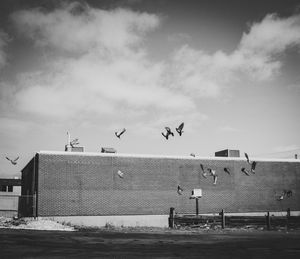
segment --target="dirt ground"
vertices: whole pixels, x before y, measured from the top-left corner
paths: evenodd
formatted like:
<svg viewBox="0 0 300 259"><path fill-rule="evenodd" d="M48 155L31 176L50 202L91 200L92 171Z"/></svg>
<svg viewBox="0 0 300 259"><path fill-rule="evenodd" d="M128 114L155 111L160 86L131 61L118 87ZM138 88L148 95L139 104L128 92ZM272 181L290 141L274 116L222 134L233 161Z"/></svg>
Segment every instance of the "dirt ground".
<svg viewBox="0 0 300 259"><path fill-rule="evenodd" d="M137 232L128 232L89 230L71 232L59 231L0 229L0 258L109 258L222 258L273 258L300 258L300 231L291 232L281 231L257 231L247 232L243 231L229 232L200 232L194 233L190 232L166 231L145 233Z"/></svg>

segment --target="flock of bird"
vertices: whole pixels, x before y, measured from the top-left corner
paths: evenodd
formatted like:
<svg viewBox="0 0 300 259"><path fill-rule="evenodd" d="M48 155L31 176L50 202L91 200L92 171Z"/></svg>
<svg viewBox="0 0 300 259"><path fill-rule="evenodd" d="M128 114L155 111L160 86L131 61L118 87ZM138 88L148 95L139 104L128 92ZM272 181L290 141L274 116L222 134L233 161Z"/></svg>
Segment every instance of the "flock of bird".
<svg viewBox="0 0 300 259"><path fill-rule="evenodd" d="M285 197L288 198L292 197L292 191L290 190L283 190L281 194L280 195L276 195L276 200L278 201L282 201Z"/></svg>
<svg viewBox="0 0 300 259"><path fill-rule="evenodd" d="M202 172L202 175L205 179L209 176L213 178L213 184L215 185L217 184L218 176L215 170L209 167L205 168L203 164L200 163L200 168ZM249 157L247 153L244 153L247 163L251 166L250 170L244 167L241 168L241 172L248 176L250 176L250 172L255 175L255 171L257 163L256 161L250 161ZM276 195L276 200L280 201L284 199L284 197L288 197L288 198L292 196L292 191L290 190L283 190L283 191L280 195ZM161 133L163 137L167 140L168 140L170 135L174 137L174 134L170 128L171 127L165 127L166 132ZM177 128L175 128L176 132L181 136L184 131L183 132L184 124L185 123L181 123ZM126 128L124 128L120 130L115 132L115 136L120 139L122 135L126 132ZM19 158L19 156L13 159L6 157L7 160L11 162L12 165L16 165ZM71 148L79 144L79 142L78 138L73 139L75 140L70 141ZM179 184L177 187L177 193L180 195L184 194L183 193L183 189ZM226 174L231 175L230 169L228 167L224 167L223 169ZM120 178L124 178L124 173L119 170L118 171L117 173ZM196 157L194 153L189 154L194 157Z"/></svg>
<svg viewBox="0 0 300 259"><path fill-rule="evenodd" d="M172 131L170 127L165 127L166 132L161 132L162 136L168 140L170 135L174 137L174 133ZM120 139L121 139L121 136L126 132L126 128L124 128L120 130L115 132L115 136ZM183 132L184 123L182 123L176 128L175 128L176 130L179 135L180 137L184 131Z"/></svg>
<svg viewBox="0 0 300 259"><path fill-rule="evenodd" d="M217 184L218 176L215 170L209 167L207 168L205 168L203 164L200 163L200 168L202 172L202 176L206 179L209 175L210 176L213 178L213 184L215 185ZM251 162L247 153L244 153L247 161L247 163L251 165L251 171L254 175L255 173L255 171L257 163L258 162L254 161ZM180 195L184 194L183 193L183 189L179 184L177 187L177 193ZM230 169L228 167L224 167L223 169L226 174L231 175ZM250 175L249 171L244 167L240 170L248 176ZM191 156L195 157L195 156L192 152Z"/></svg>

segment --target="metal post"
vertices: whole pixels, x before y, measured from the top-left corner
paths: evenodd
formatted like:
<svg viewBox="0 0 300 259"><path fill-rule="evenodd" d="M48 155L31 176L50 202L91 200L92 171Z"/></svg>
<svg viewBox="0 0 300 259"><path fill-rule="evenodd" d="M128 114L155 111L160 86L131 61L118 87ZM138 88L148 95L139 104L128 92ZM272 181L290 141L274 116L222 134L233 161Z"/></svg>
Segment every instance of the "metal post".
<svg viewBox="0 0 300 259"><path fill-rule="evenodd" d="M220 214L222 219L222 229L226 228L225 227L225 212L223 208Z"/></svg>
<svg viewBox="0 0 300 259"><path fill-rule="evenodd" d="M289 207L287 210L286 221L286 227L288 231L289 229L289 217L291 216L291 212Z"/></svg>
<svg viewBox="0 0 300 259"><path fill-rule="evenodd" d="M196 196L195 200L196 198L196 214L198 217L199 213L199 206L198 199Z"/></svg>
<svg viewBox="0 0 300 259"><path fill-rule="evenodd" d="M287 210L287 217L290 217L291 215L291 211L289 207Z"/></svg>
<svg viewBox="0 0 300 259"><path fill-rule="evenodd" d="M271 226L270 216L270 212L267 212L266 219L267 229L270 230Z"/></svg>
<svg viewBox="0 0 300 259"><path fill-rule="evenodd" d="M169 228L174 228L174 222L175 212L175 208L171 207L170 209L169 220Z"/></svg>

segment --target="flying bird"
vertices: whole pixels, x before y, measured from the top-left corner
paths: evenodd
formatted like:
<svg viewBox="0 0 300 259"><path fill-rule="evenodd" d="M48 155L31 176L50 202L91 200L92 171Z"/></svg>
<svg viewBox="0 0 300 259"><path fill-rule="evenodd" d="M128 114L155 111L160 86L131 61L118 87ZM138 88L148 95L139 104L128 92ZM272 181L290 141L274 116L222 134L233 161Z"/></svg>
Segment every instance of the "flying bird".
<svg viewBox="0 0 300 259"><path fill-rule="evenodd" d="M207 178L207 171L206 173L204 167L201 163L200 165L200 169L201 167L203 177Z"/></svg>
<svg viewBox="0 0 300 259"><path fill-rule="evenodd" d="M208 168L209 173L210 171L211 176L213 176L213 180L214 180L213 184L216 184L218 177L215 170L214 170L210 168Z"/></svg>
<svg viewBox="0 0 300 259"><path fill-rule="evenodd" d="M283 190L282 195L283 193L283 196L289 197L288 198L292 196L292 191L290 190Z"/></svg>
<svg viewBox="0 0 300 259"><path fill-rule="evenodd" d="M249 172L244 168L242 168L241 171L247 175L248 176L249 176Z"/></svg>
<svg viewBox="0 0 300 259"><path fill-rule="evenodd" d="M255 170L257 162L255 161L254 160L251 164L251 171L254 175L255 174Z"/></svg>
<svg viewBox="0 0 300 259"><path fill-rule="evenodd" d="M124 177L124 173L119 170L118 171L117 173L120 178L123 178Z"/></svg>
<svg viewBox="0 0 300 259"><path fill-rule="evenodd" d="M17 163L18 158L19 160L19 155L17 158L13 159L11 159L7 157L5 158L8 160L14 165L18 164Z"/></svg>
<svg viewBox="0 0 300 259"><path fill-rule="evenodd" d="M193 153L191 153L190 156L195 157L195 154Z"/></svg>
<svg viewBox="0 0 300 259"><path fill-rule="evenodd" d="M244 153L248 163L251 164L250 161L249 157L247 153Z"/></svg>
<svg viewBox="0 0 300 259"><path fill-rule="evenodd" d="M213 184L216 185L218 177L217 175L213 175L213 180L214 180Z"/></svg>
<svg viewBox="0 0 300 259"><path fill-rule="evenodd" d="M166 130L166 134L162 133L161 134L168 140L169 135L175 136L174 135L174 134L169 127L165 127Z"/></svg>
<svg viewBox="0 0 300 259"><path fill-rule="evenodd" d="M284 196L285 195L281 195L276 197L277 201L279 201L283 200Z"/></svg>
<svg viewBox="0 0 300 259"><path fill-rule="evenodd" d="M291 197L292 195L292 191L290 190L289 189L286 193L287 198L288 197Z"/></svg>
<svg viewBox="0 0 300 259"><path fill-rule="evenodd" d="M178 185L177 189L177 193L180 195L182 195L183 189Z"/></svg>
<svg viewBox="0 0 300 259"><path fill-rule="evenodd" d="M120 140L121 135L125 133L126 129L124 127L122 130L115 132L116 138L117 136Z"/></svg>
<svg viewBox="0 0 300 259"><path fill-rule="evenodd" d="M181 136L184 131L183 132L184 123L182 123L177 127L179 128L176 128L177 133Z"/></svg>
<svg viewBox="0 0 300 259"><path fill-rule="evenodd" d="M229 168L225 167L224 170L226 173L230 175L230 171Z"/></svg>

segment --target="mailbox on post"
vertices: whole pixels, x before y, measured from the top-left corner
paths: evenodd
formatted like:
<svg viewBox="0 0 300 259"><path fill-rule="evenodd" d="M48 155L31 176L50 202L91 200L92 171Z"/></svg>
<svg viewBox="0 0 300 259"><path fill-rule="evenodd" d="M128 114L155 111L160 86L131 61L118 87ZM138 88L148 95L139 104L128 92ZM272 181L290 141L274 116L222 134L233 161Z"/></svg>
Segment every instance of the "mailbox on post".
<svg viewBox="0 0 300 259"><path fill-rule="evenodd" d="M198 217L199 213L199 208L198 199L202 197L202 189L193 189L192 192L192 196L191 194L190 199L195 199L196 201L196 214Z"/></svg>

